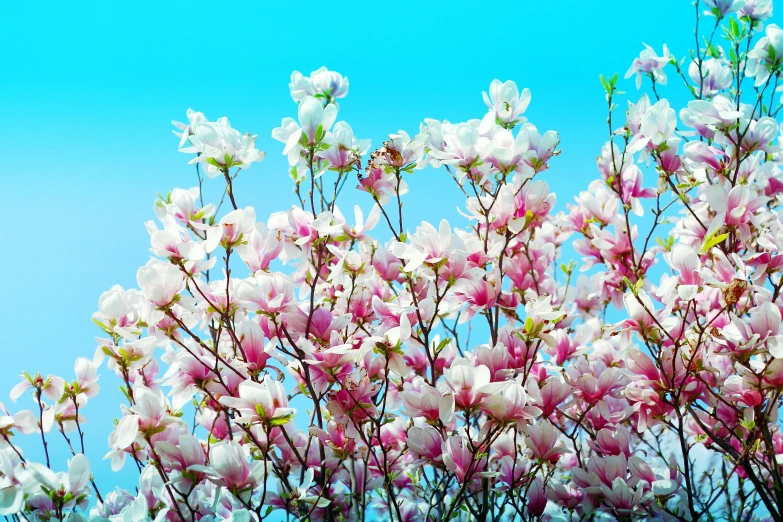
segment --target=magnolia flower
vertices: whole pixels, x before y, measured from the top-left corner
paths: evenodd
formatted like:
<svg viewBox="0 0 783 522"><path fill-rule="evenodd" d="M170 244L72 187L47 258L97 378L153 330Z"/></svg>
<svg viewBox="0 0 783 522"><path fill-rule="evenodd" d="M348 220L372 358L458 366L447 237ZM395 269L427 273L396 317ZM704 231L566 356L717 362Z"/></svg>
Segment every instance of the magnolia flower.
<svg viewBox="0 0 783 522"><path fill-rule="evenodd" d="M248 462L248 455L241 445L234 441L216 443L212 446L209 456L209 466L191 466L192 470L206 473L212 481L219 485L226 487L231 493L243 499L249 499L256 486L261 483L266 472L265 465L255 460Z"/></svg>
<svg viewBox="0 0 783 522"><path fill-rule="evenodd" d="M555 310L551 303L552 295L542 295L536 298L528 300L525 306L525 313L527 317L524 327L526 333L541 339L550 346L556 346L554 338L549 334L556 322L566 315L566 312L562 310Z"/></svg>
<svg viewBox="0 0 783 522"><path fill-rule="evenodd" d="M150 434L164 431L170 426L182 425L182 421L177 417L170 415L170 409L165 397L160 391L137 385L133 390L135 402L129 407L122 406L124 414L109 437L109 445L111 449L104 458L112 458L112 471L117 471L123 466L127 450L135 445L142 444Z"/></svg>
<svg viewBox="0 0 783 522"><path fill-rule="evenodd" d="M53 402L57 402L62 398L65 387L65 382L62 378L55 375L49 375L45 378L39 374L31 375L25 371L21 376L21 382L14 386L9 394L10 399L15 402L28 390L32 389L39 390L42 396Z"/></svg>
<svg viewBox="0 0 783 522"><path fill-rule="evenodd" d="M433 149L428 151L428 155L438 160L447 165L454 165L463 168L463 169L475 164L478 160L477 146L479 138L478 125L478 120L472 120L472 121L451 126L448 130L443 133L443 142L442 149Z"/></svg>
<svg viewBox="0 0 783 522"><path fill-rule="evenodd" d="M250 369L257 371L264 369L271 355L270 353L275 346L271 343L265 345L263 331L257 322L252 319L247 319L238 325L236 332L241 344L241 351L244 358Z"/></svg>
<svg viewBox="0 0 783 522"><path fill-rule="evenodd" d="M618 477L612 481L611 486L603 485L600 488L606 502L619 517L628 517L642 500L644 492L641 484L637 484L635 488L631 488L624 479Z"/></svg>
<svg viewBox="0 0 783 522"><path fill-rule="evenodd" d="M466 359L462 358L457 358L445 372L445 378L448 385L454 393L454 398L456 405L462 408L469 409L478 405L484 396L484 390L491 391L487 388L490 383L490 374L489 369L485 366L481 365L474 367L472 363ZM493 392L497 386L492 388Z"/></svg>
<svg viewBox="0 0 783 522"><path fill-rule="evenodd" d="M529 420L541 415L542 410L534 406L527 405L527 395L523 386L515 381L511 381L503 385L500 391L484 397L481 401L480 406L482 411L495 421L501 424L523 420Z"/></svg>
<svg viewBox="0 0 783 522"><path fill-rule="evenodd" d="M698 273L701 267L699 257L694 248L683 243L679 243L664 257L670 266L679 272L679 283L677 290L679 297L686 301L693 299L697 293L702 280Z"/></svg>
<svg viewBox="0 0 783 522"><path fill-rule="evenodd" d="M562 454L571 452L568 448L565 448L559 440L558 432L549 421L543 421L528 428L528 435L525 439L525 443L536 459L551 463L556 463Z"/></svg>
<svg viewBox="0 0 783 522"><path fill-rule="evenodd" d="M249 380L242 382L239 386L239 398L224 396L220 398L220 403L237 410L241 416L234 418L234 422L244 424L259 423L267 423L272 426L278 426L288 423L293 417L296 410L288 407L288 401L282 383L266 376L259 383Z"/></svg>
<svg viewBox="0 0 783 522"><path fill-rule="evenodd" d="M320 495L312 495L308 493L314 478L314 472L313 468L308 468L299 486L294 487L290 494L291 501L313 505L320 508L327 506L332 502Z"/></svg>
<svg viewBox="0 0 783 522"><path fill-rule="evenodd" d="M153 259L149 261L146 265L140 268L137 273L137 282L143 293L145 298L155 305L161 307L171 304L178 296L185 286L185 275L174 265Z"/></svg>
<svg viewBox="0 0 783 522"><path fill-rule="evenodd" d="M647 334L652 331L657 330L659 324L665 332L674 327L676 320L670 316L670 308L661 309L656 311L652 301L648 294L643 290L639 290L637 293L629 292L624 295L623 300L627 312L630 317L623 322L624 327L632 329Z"/></svg>
<svg viewBox="0 0 783 522"><path fill-rule="evenodd" d="M753 30L760 30L762 27L762 22L772 16L773 10L773 0L745 0L736 12L736 16L739 18L747 17L752 22Z"/></svg>
<svg viewBox="0 0 783 522"><path fill-rule="evenodd" d="M67 474L54 472L44 465L37 463L28 463L27 465L31 476L42 488L46 488L46 493L63 504L63 509L72 509L76 507L83 509L87 506L89 493L90 466L86 457L82 454L76 454L70 462Z"/></svg>
<svg viewBox="0 0 783 522"><path fill-rule="evenodd" d="M713 58L703 60L700 71L696 61L691 62L688 69L688 74L693 82L700 86L698 90L704 96L708 98L712 97L720 91L728 88L732 85L733 79L733 73L730 65L721 59Z"/></svg>
<svg viewBox="0 0 783 522"><path fill-rule="evenodd" d="M180 140L179 147L181 148L194 133L195 135L195 129L199 124L207 121L207 120L203 113L195 111L189 108L187 108L186 115L188 120L187 124L172 120L172 124L182 132L172 131L176 136L181 138Z"/></svg>
<svg viewBox="0 0 783 522"><path fill-rule="evenodd" d="M293 282L286 276L278 272L271 274L261 271L256 273L254 283L246 280L240 282L237 291L238 299L253 303L258 311L268 314L275 314L290 309L294 304L294 289Z"/></svg>
<svg viewBox="0 0 783 522"><path fill-rule="evenodd" d="M671 109L667 100L661 100L650 107L642 117L640 129L640 136L644 137L644 141L654 149L658 148L672 137L676 127L676 117L673 109Z"/></svg>
<svg viewBox="0 0 783 522"><path fill-rule="evenodd" d="M708 187L706 191L706 197L711 209L717 214L710 224L707 232L708 236L715 233L724 225L746 227L751 223L756 223L754 213L765 205L768 198L759 194L751 187L747 185L738 185L729 189L720 183Z"/></svg>
<svg viewBox="0 0 783 522"><path fill-rule="evenodd" d="M348 78L342 76L339 72L329 71L326 67L322 67L311 73L310 77L303 76L299 71L294 71L291 75L291 79L289 87L293 100L298 103L302 101L306 96L312 96L316 98L324 100L325 104L332 103L337 99L345 97L348 93L349 83Z"/></svg>
<svg viewBox="0 0 783 522"><path fill-rule="evenodd" d="M711 15L721 19L728 14L735 12L745 5L745 0L704 0L705 5L710 9L704 11L705 15Z"/></svg>
<svg viewBox="0 0 783 522"><path fill-rule="evenodd" d="M365 222L364 214L359 205L354 205L354 226L349 225L340 211L339 208L335 207L335 217L337 222L343 222L343 230L347 236L353 239L363 239L369 237L368 232L374 228L379 222L381 215L380 207L376 204L372 208Z"/></svg>
<svg viewBox="0 0 783 522"><path fill-rule="evenodd" d="M219 224L211 227L205 225L194 228L201 228L206 230L206 240L204 246L206 252L211 253L221 244L227 247L241 243L245 236L254 230L256 223L256 215L253 207L247 207L244 209L236 209L228 213L221 219Z"/></svg>
<svg viewBox="0 0 783 522"><path fill-rule="evenodd" d="M385 164L397 169L410 167L411 165L415 166L424 154L424 149L429 135L422 133L418 134L412 138L405 131L401 130L396 134L390 134L389 139L384 144L383 148L378 151Z"/></svg>
<svg viewBox="0 0 783 522"><path fill-rule="evenodd" d="M346 169L351 167L358 159L358 155L354 150L354 145L355 141L351 127L346 122L338 122L335 126L332 134L326 136L323 141L328 147L327 149L316 153L316 156L320 157L328 161L331 167L335 169Z"/></svg>
<svg viewBox="0 0 783 522"><path fill-rule="evenodd" d="M247 230L243 230L243 239L234 249L240 257L248 266L252 273L269 270L270 263L277 258L283 250L285 243L280 236L280 232L270 231L264 223L256 223L254 229Z"/></svg>
<svg viewBox="0 0 783 522"><path fill-rule="evenodd" d="M439 420L445 424L449 424L454 412L454 396L450 393L443 393L437 388L427 385L421 377L416 377L413 381L404 383L403 388L402 399L405 409L406 414L411 417L423 417L432 422L436 422Z"/></svg>
<svg viewBox="0 0 783 522"><path fill-rule="evenodd" d="M698 133L704 137L710 139L714 137L715 130L722 130L736 123L737 119L743 117L743 112L737 111L733 100L721 94L719 94L709 101L705 100L694 100L688 103L688 106L680 111L680 117L683 123L688 126L697 130Z"/></svg>
<svg viewBox="0 0 783 522"><path fill-rule="evenodd" d="M432 462L440 462L443 458L443 449L442 451L443 440L441 435L437 430L429 426L422 427L414 426L408 430L407 435L406 442L411 451L420 457L428 460Z"/></svg>
<svg viewBox="0 0 783 522"><path fill-rule="evenodd" d="M252 162L259 162L263 160L265 154L255 148L255 137L249 134L241 134L231 127L227 118L221 118L214 122L201 122L196 125L190 138L191 146L180 148L180 152L199 154L189 163L205 163L205 170L208 176L213 178L235 166L245 169L249 169Z"/></svg>
<svg viewBox="0 0 783 522"><path fill-rule="evenodd" d="M491 478L496 476L497 472L485 471L480 471L485 469L484 463L487 457L479 458L476 464L476 457L470 443L466 437L457 435L458 436L450 436L443 444L443 461L447 468L454 473L459 483L464 483L467 479L480 478Z"/></svg>
<svg viewBox="0 0 783 522"><path fill-rule="evenodd" d="M634 61L624 77L627 79L636 74L636 87L638 90L641 86L643 73L649 75L659 84L664 85L667 83L667 77L663 70L665 66L671 59L667 46L663 46L663 56L658 56L651 46L645 44L645 49Z"/></svg>
<svg viewBox="0 0 783 522"><path fill-rule="evenodd" d="M526 491L527 500L526 508L530 516L538 517L543 514L547 504L547 495L541 478L537 476L532 482Z"/></svg>
<svg viewBox="0 0 783 522"><path fill-rule="evenodd" d="M181 225L185 226L192 221L204 221L213 215L215 211L215 205L212 203L199 207L196 202L200 195L200 190L197 186L187 190L179 188L174 189L163 198L157 201L153 208L157 217L162 221L168 215L173 216Z"/></svg>
<svg viewBox="0 0 783 522"><path fill-rule="evenodd" d="M324 107L314 96L305 96L299 104L298 112L299 124L289 118L284 119L281 127L274 129L272 133L273 138L286 144L282 153L288 157L290 167L296 165L300 160L301 153L307 148L311 148L322 141L333 124L337 116L337 107L331 103Z"/></svg>
<svg viewBox="0 0 783 522"><path fill-rule="evenodd" d="M112 321L116 322L124 318L133 310L128 302L127 293L120 285L116 285L101 295L98 302L98 311L93 316L94 318L104 320L108 322Z"/></svg>
<svg viewBox="0 0 783 522"><path fill-rule="evenodd" d="M508 174L512 172L519 172L528 177L532 177L534 172L529 166L531 159L535 157L535 152L530 150L527 134L520 132L515 139L510 131L505 129L499 129L491 139L483 139L478 146L478 151L482 160L490 164L504 174Z"/></svg>
<svg viewBox="0 0 783 522"><path fill-rule="evenodd" d="M510 80L505 82L496 79L491 82L489 96L485 91L482 94L489 111L482 121L479 130L480 134L485 134L495 125L499 125L512 129L514 125L525 122L526 118L522 116L530 102L531 96L530 91L526 88L520 93L516 83Z"/></svg>
<svg viewBox="0 0 783 522"><path fill-rule="evenodd" d="M452 251L464 247L461 241L452 231L448 222L444 219L437 230L428 222L423 222L410 237L410 243L397 242L393 244L392 253L401 259L407 260L404 270L411 273L425 263L433 265L437 264L448 258Z"/></svg>

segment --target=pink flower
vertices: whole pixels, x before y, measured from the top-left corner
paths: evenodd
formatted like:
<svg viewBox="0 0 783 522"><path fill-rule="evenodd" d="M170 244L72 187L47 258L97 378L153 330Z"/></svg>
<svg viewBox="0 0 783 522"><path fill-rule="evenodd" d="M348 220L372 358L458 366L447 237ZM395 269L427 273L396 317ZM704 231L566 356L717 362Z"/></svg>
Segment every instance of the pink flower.
<svg viewBox="0 0 783 522"><path fill-rule="evenodd" d="M671 59L667 46L664 45L663 52L663 56L659 57L653 49L653 48L645 44L645 49L641 52L640 56L635 59L629 69L626 73L625 78L627 79L636 74L636 88L640 89L642 81L642 75L645 74L652 76L658 84L665 85L667 82L667 78L663 70L665 66Z"/></svg>
<svg viewBox="0 0 783 522"><path fill-rule="evenodd" d="M527 405L527 395L523 386L515 381L511 381L507 383L497 383L501 389L484 397L481 401L480 406L481 410L497 423L502 424L523 420L530 420L542 414L541 410L534 406ZM489 386L484 389L488 390Z"/></svg>
<svg viewBox="0 0 783 522"><path fill-rule="evenodd" d="M618 368L606 367L602 360L598 360L590 364L584 359L580 359L578 363L567 367L565 376L570 385L574 387L579 393L584 401L589 404L593 404L611 394L625 382L625 380Z"/></svg>
<svg viewBox="0 0 783 522"><path fill-rule="evenodd" d="M249 499L253 491L262 480L265 474L265 466L257 461L248 462L248 455L238 443L232 441L218 443L212 446L209 456L209 467L192 466L192 470L208 473L214 482L225 487L233 494L243 499Z"/></svg>
<svg viewBox="0 0 783 522"><path fill-rule="evenodd" d="M269 353L274 346L270 343L267 347L264 343L263 331L257 322L251 319L241 322L237 328L237 335L241 343L241 350L249 368L255 371L259 371L264 369L271 355Z"/></svg>
<svg viewBox="0 0 783 522"><path fill-rule="evenodd" d="M563 454L572 452L569 449L563 446L559 439L559 434L553 425L547 420L543 420L537 424L529 426L528 431L528 435L525 439L525 443L532 453L534 458L552 464L556 463Z"/></svg>
<svg viewBox="0 0 783 522"><path fill-rule="evenodd" d="M476 453L478 453L478 447L475 451L466 437L458 435L454 435L449 437L443 444L443 462L450 471L454 473L459 483L463 483L467 480L472 480L478 478L492 477L496 473L483 471L486 460L486 457L476 458Z"/></svg>
<svg viewBox="0 0 783 522"><path fill-rule="evenodd" d="M247 264L249 269L253 272L268 270L271 262L276 259L282 251L284 244L279 231L270 231L264 223L257 223L254 230L250 230L245 233L242 243L234 247L241 259Z"/></svg>
<svg viewBox="0 0 783 522"><path fill-rule="evenodd" d="M181 471L186 471L192 466L201 466L205 464L206 458L206 454L204 448L199 440L195 437L187 433L181 433L175 444L167 441L160 441L155 444L155 449L164 461L167 469L173 469Z"/></svg>
<svg viewBox="0 0 783 522"><path fill-rule="evenodd" d="M320 441L329 447L337 457L348 458L352 453L356 447L356 440L346 435L346 425L331 421L327 425L327 430L323 430L315 427L310 427L310 433L316 435Z"/></svg>
<svg viewBox="0 0 783 522"><path fill-rule="evenodd" d="M543 514L547 504L547 495L542 481L540 477L536 477L529 486L526 491L527 503L527 510L530 516L538 517Z"/></svg>
<svg viewBox="0 0 783 522"><path fill-rule="evenodd" d="M248 379L239 385L239 398L224 396L220 398L220 403L236 410L240 415L232 420L238 423L244 424L267 423L272 426L279 426L288 423L293 417L296 410L288 407L288 400L283 384L265 375L259 383Z"/></svg>
<svg viewBox="0 0 783 522"><path fill-rule="evenodd" d="M625 294L623 299L629 318L622 322L623 327L648 335L652 332L657 330L659 324L663 327L665 331L669 331L675 324L673 319L669 314L669 309L656 310L651 299L644 290L640 290L635 294L631 292Z"/></svg>
<svg viewBox="0 0 783 522"><path fill-rule="evenodd" d="M445 372L445 378L448 385L454 393L455 404L461 408L470 409L476 407L481 401L484 395L482 388L490 383L490 373L488 367L481 365L475 367L471 362L464 358L457 358Z"/></svg>
<svg viewBox="0 0 783 522"><path fill-rule="evenodd" d="M172 303L178 296L185 286L185 276L175 265L152 259L146 265L140 268L137 273L137 281L145 296L151 303L159 307L163 307Z"/></svg>
<svg viewBox="0 0 783 522"><path fill-rule="evenodd" d="M622 453L628 458L631 454L631 435L627 429L619 425L615 430L604 428L598 431L594 440L588 440L588 445L595 451L600 454L607 455L618 455Z"/></svg>
<svg viewBox="0 0 783 522"><path fill-rule="evenodd" d="M264 272L258 272L255 276L255 284L242 280L237 287L237 295L240 300L247 301L255 305L260 312L271 315L290 310L294 305L293 282L281 273L268 274Z"/></svg>
<svg viewBox="0 0 783 522"><path fill-rule="evenodd" d="M422 427L413 426L407 431L407 444L413 453L424 459L434 463L439 462L443 459L443 440L439 432L430 426Z"/></svg>
<svg viewBox="0 0 783 522"><path fill-rule="evenodd" d="M657 392L640 384L632 383L624 389L624 394L631 404L638 416L637 423L637 432L642 433L649 427L655 426L666 411L666 406L661 399Z"/></svg>
<svg viewBox="0 0 783 522"><path fill-rule="evenodd" d="M601 491L604 496L606 502L617 516L622 517L628 517L642 500L644 493L640 483L634 488L629 487L625 480L618 477L612 482L611 487L604 485L601 486Z"/></svg>
<svg viewBox="0 0 783 522"><path fill-rule="evenodd" d="M452 233L449 223L444 219L437 230L428 222L423 222L410 237L410 243L396 242L392 248L392 253L401 259L408 261L403 270L411 273L424 263L434 265L449 257L450 252L458 247L464 249L463 244L456 235Z"/></svg>
<svg viewBox="0 0 783 522"><path fill-rule="evenodd" d="M555 410L571 393L571 387L562 380L554 377L547 379L545 383L540 390L540 405L542 409L542 415L547 418L551 416Z"/></svg>
<svg viewBox="0 0 783 522"><path fill-rule="evenodd" d="M435 422L442 421L445 425L449 423L454 411L454 396L450 393L443 393L437 389L427 384L422 377L415 377L412 382L407 382L403 384L402 400L404 405L406 415L413 417L422 417L431 422Z"/></svg>
<svg viewBox="0 0 783 522"><path fill-rule="evenodd" d="M716 184L708 187L706 193L707 200L711 209L717 214L709 226L708 235L720 229L724 225L747 228L749 224L757 222L753 214L760 208L764 206L768 199L766 196L759 195L757 191L747 185L739 185L728 190L724 185Z"/></svg>

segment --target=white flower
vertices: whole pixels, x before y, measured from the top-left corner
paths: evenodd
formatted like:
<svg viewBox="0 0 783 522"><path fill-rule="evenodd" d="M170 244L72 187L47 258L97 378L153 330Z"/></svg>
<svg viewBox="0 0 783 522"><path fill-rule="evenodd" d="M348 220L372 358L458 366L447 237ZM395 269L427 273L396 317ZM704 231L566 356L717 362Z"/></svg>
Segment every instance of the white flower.
<svg viewBox="0 0 783 522"><path fill-rule="evenodd" d="M208 176L212 178L216 177L225 169L235 166L246 169L250 167L251 162L259 162L263 160L265 154L255 148L255 137L249 134L241 134L230 126L228 119L224 117L215 122L203 122L196 125L193 135L189 137L192 146L181 148L180 152L200 154L189 163L206 163L205 169Z"/></svg>
<svg viewBox="0 0 783 522"><path fill-rule="evenodd" d="M294 71L291 76L291 81L289 87L293 100L298 103L302 101L307 95L326 100L327 103L331 103L335 100L346 96L348 92L349 84L348 78L335 71L329 71L326 67L322 67L311 73L310 77L306 77L300 71Z"/></svg>
<svg viewBox="0 0 783 522"><path fill-rule="evenodd" d="M530 91L526 88L520 93L516 83L510 80L502 83L497 78L491 82L489 96L486 92L482 92L485 103L490 110L482 120L479 131L482 135L488 132L494 125L499 124L507 128L526 121L525 117L521 116L529 105L531 97Z"/></svg>
<svg viewBox="0 0 783 522"><path fill-rule="evenodd" d="M288 156L289 165L293 166L297 164L304 146L313 146L323 140L337 117L337 107L331 103L324 107L318 100L311 96L306 96L301 102L298 109L299 125L291 118L283 119L282 126L273 130L272 137L277 140L286 144L283 154Z"/></svg>
<svg viewBox="0 0 783 522"><path fill-rule="evenodd" d="M190 136L194 134L195 127L199 124L207 121L207 120L203 113L195 111L189 108L186 113L188 121L187 124L172 120L172 124L183 132L171 131L178 137L180 137L179 147L183 146Z"/></svg>

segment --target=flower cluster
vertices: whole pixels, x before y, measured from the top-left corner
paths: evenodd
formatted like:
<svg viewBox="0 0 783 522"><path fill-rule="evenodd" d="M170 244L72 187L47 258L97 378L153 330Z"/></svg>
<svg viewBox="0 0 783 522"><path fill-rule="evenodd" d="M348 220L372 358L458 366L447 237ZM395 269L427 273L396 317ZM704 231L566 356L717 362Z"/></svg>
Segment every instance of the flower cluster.
<svg viewBox="0 0 783 522"><path fill-rule="evenodd" d="M560 152L557 132L540 130L524 116L532 95L511 81L494 80L483 97L487 109L464 123L426 119L415 134L400 129L373 151L339 116L337 101L348 94L348 79L325 68L291 77L290 90L298 111L272 132L288 162L299 205L261 219L232 187L237 174L264 158L253 135L236 132L225 117L213 122L189 109L187 124L177 123L180 151L194 155L199 187L173 190L154 203L156 222L148 222L151 259L137 271L138 289L111 288L100 297L93 321L102 332L93 359L77 359L73 380L25 373L10 394L14 402L29 394L33 409L11 413L0 404L0 514L17 520L134 521L390 520L400 522L519 520L783 520L783 437L777 415L783 394L782 308L783 176L776 93L783 65L783 31L767 21L772 3L759 0L696 1L696 16L715 18L707 44L679 60L664 46L663 57L647 46L626 75L650 86L617 120L618 78L601 78L608 104L608 139L597 159L597 179L559 214L546 172ZM138 469L137 489L107 491L93 480L84 445L83 410L98 391L98 369L105 363L125 394L104 454L114 470ZM465 197L460 223L412 223L402 209L410 178L424 168L453 181ZM681 77L690 100L678 110L658 93L668 76ZM353 184L366 203L347 220L337 203L344 187ZM21 433L41 439L47 463L29 462L16 438ZM230 196L225 205L203 202L201 169ZM48 458L57 437L73 454L66 468ZM564 260L568 245L581 259ZM714 40L722 25L725 43Z"/></svg>

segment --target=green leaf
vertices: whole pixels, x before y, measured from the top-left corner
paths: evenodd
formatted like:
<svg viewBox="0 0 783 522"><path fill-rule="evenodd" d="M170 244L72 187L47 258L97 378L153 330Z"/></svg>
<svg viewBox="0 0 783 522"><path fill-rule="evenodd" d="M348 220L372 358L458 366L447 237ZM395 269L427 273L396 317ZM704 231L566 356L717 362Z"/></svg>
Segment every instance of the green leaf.
<svg viewBox="0 0 783 522"><path fill-rule="evenodd" d="M739 25L736 20L736 19L732 17L730 18L729 19L729 26L730 24L729 31L730 35L735 39L739 38L741 33Z"/></svg>
<svg viewBox="0 0 783 522"><path fill-rule="evenodd" d="M704 253L708 251L713 247L725 240L728 236L728 233L724 233L716 236L714 233L706 237L701 248L701 253Z"/></svg>
<svg viewBox="0 0 783 522"><path fill-rule="evenodd" d="M288 423L293 419L294 415L295 414L290 414L283 417L275 418L271 419L270 424L272 426L280 426L284 425Z"/></svg>
<svg viewBox="0 0 783 522"><path fill-rule="evenodd" d="M610 84L603 75L604 74L599 74L599 78L602 86L607 94L609 96L612 92L612 87Z"/></svg>
<svg viewBox="0 0 783 522"><path fill-rule="evenodd" d="M528 317L525 322L524 327L526 333L530 334L532 333L534 328L534 324L532 318Z"/></svg>
<svg viewBox="0 0 783 522"><path fill-rule="evenodd" d="M438 354L450 343L452 339L450 338L445 338L439 343L435 350L435 354L437 355Z"/></svg>

